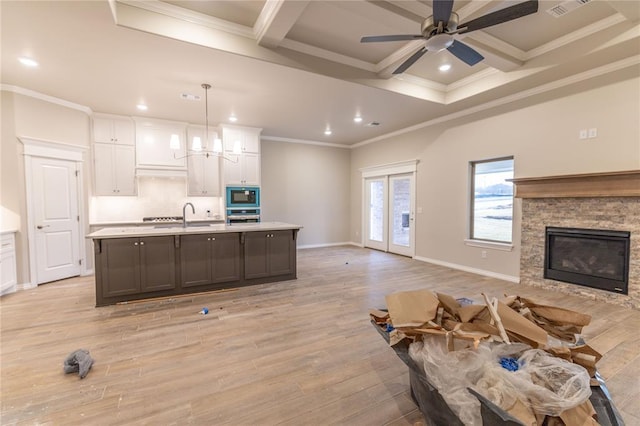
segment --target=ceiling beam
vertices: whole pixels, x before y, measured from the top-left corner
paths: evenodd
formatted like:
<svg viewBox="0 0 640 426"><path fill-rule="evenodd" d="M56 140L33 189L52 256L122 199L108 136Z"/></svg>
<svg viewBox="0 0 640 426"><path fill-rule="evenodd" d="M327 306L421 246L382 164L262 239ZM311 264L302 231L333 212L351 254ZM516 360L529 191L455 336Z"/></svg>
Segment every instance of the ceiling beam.
<svg viewBox="0 0 640 426"><path fill-rule="evenodd" d="M308 4L310 0L267 0L253 28L257 43L262 46L271 48L276 47L280 44L295 23L301 15Z"/></svg>

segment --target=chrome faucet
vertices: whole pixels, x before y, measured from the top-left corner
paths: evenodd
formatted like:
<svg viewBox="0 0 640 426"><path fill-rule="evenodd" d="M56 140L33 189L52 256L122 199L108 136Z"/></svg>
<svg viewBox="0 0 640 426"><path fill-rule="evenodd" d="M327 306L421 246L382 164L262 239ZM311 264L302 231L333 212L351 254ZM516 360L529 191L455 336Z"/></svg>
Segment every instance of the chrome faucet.
<svg viewBox="0 0 640 426"><path fill-rule="evenodd" d="M195 214L195 209L192 203L188 202L184 204L183 209L183 227L185 228L187 227L186 216L186 210L187 206L191 206L192 210L192 213Z"/></svg>

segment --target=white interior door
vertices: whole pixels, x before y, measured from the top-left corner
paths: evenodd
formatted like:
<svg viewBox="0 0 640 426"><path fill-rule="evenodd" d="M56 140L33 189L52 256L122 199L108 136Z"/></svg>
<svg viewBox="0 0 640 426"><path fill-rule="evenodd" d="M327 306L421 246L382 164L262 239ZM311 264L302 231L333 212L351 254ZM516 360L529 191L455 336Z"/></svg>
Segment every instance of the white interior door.
<svg viewBox="0 0 640 426"><path fill-rule="evenodd" d="M31 172L31 194L33 206L33 218L35 241L36 284L48 282L79 275L81 271L80 262L78 196L78 186L76 172L76 162L38 157L33 157Z"/></svg>
<svg viewBox="0 0 640 426"><path fill-rule="evenodd" d="M414 213L413 209L414 201L414 180L413 173L378 177L365 179L365 233L364 246L407 256L414 256Z"/></svg>

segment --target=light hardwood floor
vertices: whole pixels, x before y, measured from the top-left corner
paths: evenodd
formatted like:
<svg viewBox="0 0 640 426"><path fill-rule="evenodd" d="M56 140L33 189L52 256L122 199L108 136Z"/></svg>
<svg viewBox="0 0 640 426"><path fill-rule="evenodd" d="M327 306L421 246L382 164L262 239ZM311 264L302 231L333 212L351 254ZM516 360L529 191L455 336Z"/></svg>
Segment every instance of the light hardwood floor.
<svg viewBox="0 0 640 426"><path fill-rule="evenodd" d="M482 277L380 252L347 246L341 247L299 250L298 280L199 295L95 308L94 277L74 278L1 297L1 424L143 424L316 425L320 424L387 425L423 424L422 416L410 398L407 368L369 323L368 308L385 306L384 296L390 292L426 288L460 297L479 297L482 290L490 295L518 294L594 315L592 323L583 330L586 340L604 355L598 366L627 425L640 425L640 311ZM96 363L85 379L63 373L62 364L67 354L82 347L89 350ZM204 306L210 310L208 315L198 314Z"/></svg>

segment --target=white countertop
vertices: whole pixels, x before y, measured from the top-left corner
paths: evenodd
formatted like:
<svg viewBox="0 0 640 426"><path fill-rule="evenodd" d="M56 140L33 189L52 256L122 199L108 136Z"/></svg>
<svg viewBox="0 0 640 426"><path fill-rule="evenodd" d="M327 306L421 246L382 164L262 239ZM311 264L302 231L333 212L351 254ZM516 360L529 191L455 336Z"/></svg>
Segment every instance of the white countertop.
<svg viewBox="0 0 640 426"><path fill-rule="evenodd" d="M262 222L258 223L226 224L204 224L192 223L192 225L185 228L179 225L170 226L159 224L154 226L118 227L112 227L104 228L86 235L86 238L98 239L136 237L173 235L196 234L223 233L244 232L285 230L296 229L301 229L303 226L279 222Z"/></svg>
<svg viewBox="0 0 640 426"><path fill-rule="evenodd" d="M92 222L89 223L89 226L94 227L116 227L139 226L153 226L162 224L162 222L151 222L139 220L132 220L130 221L114 221ZM226 220L222 219L207 218L205 219L189 219L188 222L191 223L207 223L224 224ZM176 224L177 227L181 225Z"/></svg>

